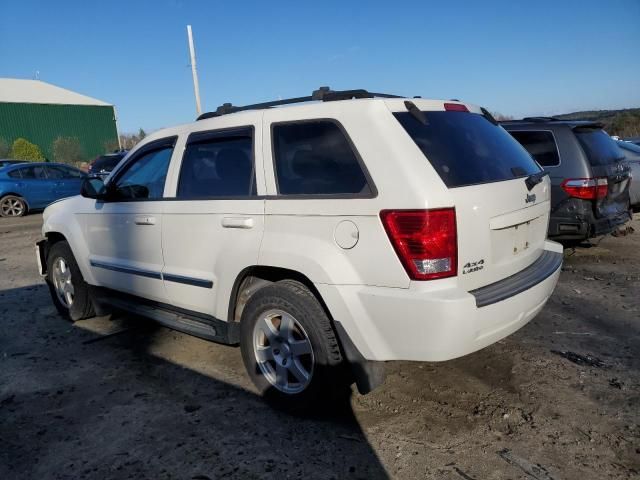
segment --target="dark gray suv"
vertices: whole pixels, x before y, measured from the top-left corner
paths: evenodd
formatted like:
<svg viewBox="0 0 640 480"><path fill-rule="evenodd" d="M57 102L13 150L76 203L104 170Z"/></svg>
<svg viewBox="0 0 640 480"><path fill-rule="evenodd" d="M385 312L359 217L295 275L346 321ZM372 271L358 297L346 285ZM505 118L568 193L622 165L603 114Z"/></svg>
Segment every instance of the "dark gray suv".
<svg viewBox="0 0 640 480"><path fill-rule="evenodd" d="M604 131L601 124L588 121L562 120L546 117L536 117L519 120L501 122L502 126L527 149L534 158L550 175L552 188L549 237L567 244L610 233L631 219L629 190L630 180L630 169L616 143Z"/></svg>

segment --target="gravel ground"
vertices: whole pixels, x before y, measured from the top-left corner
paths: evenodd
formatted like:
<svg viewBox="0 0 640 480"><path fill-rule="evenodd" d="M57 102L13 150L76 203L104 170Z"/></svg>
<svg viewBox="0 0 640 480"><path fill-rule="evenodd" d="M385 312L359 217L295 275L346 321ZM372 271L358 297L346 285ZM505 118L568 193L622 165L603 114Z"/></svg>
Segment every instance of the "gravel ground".
<svg viewBox="0 0 640 480"><path fill-rule="evenodd" d="M444 363L389 363L386 385L365 397L355 393L345 411L316 418L297 418L271 409L259 399L244 372L238 349L208 343L136 318L95 318L71 324L57 316L44 283L36 273L33 244L39 236L40 214L20 219L0 219L0 468L0 479L44 478L149 479L285 478L522 479L617 479L640 478L640 216L633 223L638 234L620 238L605 237L598 245L565 252L565 265L557 291L539 316L513 336L467 357Z"/></svg>

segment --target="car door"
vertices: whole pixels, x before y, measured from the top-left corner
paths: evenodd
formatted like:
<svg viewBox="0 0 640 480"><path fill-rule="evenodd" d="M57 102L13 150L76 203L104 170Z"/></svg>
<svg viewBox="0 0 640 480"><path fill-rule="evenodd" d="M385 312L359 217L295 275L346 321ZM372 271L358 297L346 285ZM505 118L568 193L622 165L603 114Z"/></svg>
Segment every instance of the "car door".
<svg viewBox="0 0 640 480"><path fill-rule="evenodd" d="M20 194L27 202L30 209L38 209L46 207L52 201L53 191L53 182L47 178L46 171L43 164L24 166L19 169L20 178L14 176L15 169L11 175L15 180L16 193Z"/></svg>
<svg viewBox="0 0 640 480"><path fill-rule="evenodd" d="M96 200L92 211L83 214L82 222L89 251L92 272L99 285L153 300L166 302L166 294L161 277L163 262L161 242L162 216L162 202L167 174L177 137L169 137L146 144L138 149L118 171L107 185L107 200Z"/></svg>
<svg viewBox="0 0 640 480"><path fill-rule="evenodd" d="M264 199L257 194L264 194L264 182L260 151L261 131L257 122L213 130L193 132L187 138L175 186L175 198L164 202L162 241L165 263L163 274L165 287L173 305L226 320L230 295L237 276L244 268L258 264L258 253L264 229Z"/></svg>
<svg viewBox="0 0 640 480"><path fill-rule="evenodd" d="M80 188L82 180L85 175L80 170L64 165L46 165L47 175L49 179L53 181L54 194L57 199L78 195L80 192Z"/></svg>

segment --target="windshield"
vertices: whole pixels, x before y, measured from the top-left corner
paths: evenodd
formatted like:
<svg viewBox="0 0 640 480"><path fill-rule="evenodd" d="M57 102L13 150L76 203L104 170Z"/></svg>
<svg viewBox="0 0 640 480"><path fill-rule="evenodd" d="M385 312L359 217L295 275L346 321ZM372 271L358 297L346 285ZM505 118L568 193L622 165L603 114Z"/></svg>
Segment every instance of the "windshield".
<svg viewBox="0 0 640 480"><path fill-rule="evenodd" d="M112 171L119 162L124 156L118 155L114 156L113 154L109 156L103 156L97 159L91 167L92 171L102 171L100 170Z"/></svg>
<svg viewBox="0 0 640 480"><path fill-rule="evenodd" d="M578 127L573 129L581 146L591 165L594 166L607 165L623 159L624 155L614 140L601 129L590 127Z"/></svg>
<svg viewBox="0 0 640 480"><path fill-rule="evenodd" d="M465 112L425 111L426 124L422 122L411 113L395 113L394 115L424 154L448 187L455 187L508 180L541 172L541 168L536 163L528 152L508 133L501 127L494 124L480 114Z"/></svg>

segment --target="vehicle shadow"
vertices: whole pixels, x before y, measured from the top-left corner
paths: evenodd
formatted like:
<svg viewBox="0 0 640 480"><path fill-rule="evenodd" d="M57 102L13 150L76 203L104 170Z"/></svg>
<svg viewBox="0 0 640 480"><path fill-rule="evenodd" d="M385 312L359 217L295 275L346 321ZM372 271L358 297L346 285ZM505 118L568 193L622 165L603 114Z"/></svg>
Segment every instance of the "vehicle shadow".
<svg viewBox="0 0 640 480"><path fill-rule="evenodd" d="M126 316L111 321L105 318L71 324L59 317L51 305L46 287L39 285L0 291L0 351L5 356L0 374L0 437L4 442L0 454L0 478L175 478L198 479L234 478L343 478L382 479L389 476L356 420L349 402L323 415L295 416L273 409L250 390L238 349L213 344L166 329L148 320Z"/></svg>

